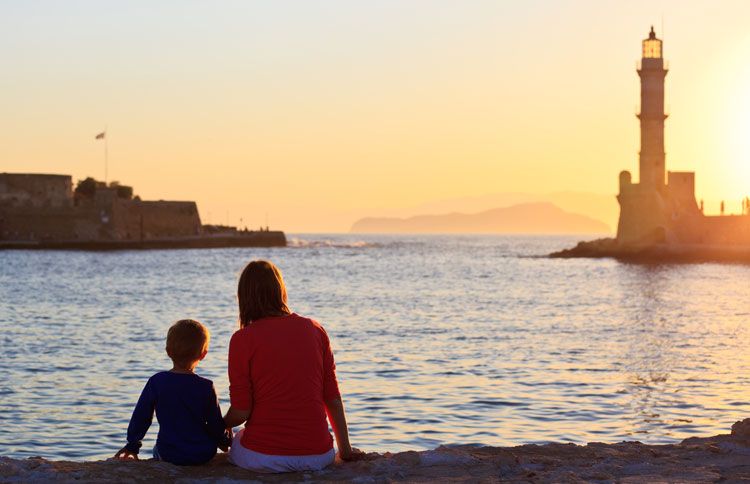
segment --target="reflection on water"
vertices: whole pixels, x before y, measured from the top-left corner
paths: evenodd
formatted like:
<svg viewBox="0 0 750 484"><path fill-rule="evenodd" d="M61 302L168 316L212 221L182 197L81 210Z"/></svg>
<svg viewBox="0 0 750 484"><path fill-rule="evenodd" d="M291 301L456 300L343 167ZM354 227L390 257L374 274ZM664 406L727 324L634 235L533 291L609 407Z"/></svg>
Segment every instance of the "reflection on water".
<svg viewBox="0 0 750 484"><path fill-rule="evenodd" d="M632 414L627 434L642 440L650 440L650 435L678 438L692 432L705 432L708 427L723 431L726 414L737 415L734 401L722 402L724 395L718 393L712 379L728 377L723 390L742 394L742 384L736 386L733 378L746 376L747 363L740 347L731 343L740 331L746 334L747 314L742 311L742 298L747 297L740 279L735 280L736 287L732 287L733 275L745 276L747 269L739 266L704 265L690 266L685 265L667 266L631 265L623 267L623 277L619 279L624 297L632 293L630 305L623 301L621 307L628 308L632 327L624 330L628 339L627 352L622 357L626 372L623 393L629 396L628 408ZM730 409L721 409L727 403ZM730 311L719 309L722 305Z"/></svg>
<svg viewBox="0 0 750 484"><path fill-rule="evenodd" d="M627 267L626 274L633 277L621 280L625 294L634 290L637 304L632 307L631 328L626 331L628 338L627 352L623 357L624 367L627 371L624 392L632 398L627 404L632 413L629 433L638 438L648 438L643 435L658 431L668 436L670 422L658 412L664 406L671 406L668 395L674 391L670 381L670 374L676 365L675 356L680 353L673 352L675 332L673 326L674 322L668 322L667 316L672 310L669 298L664 296L670 292L668 274L671 268L666 266L635 265ZM676 419L690 424L689 420Z"/></svg>
<svg viewBox="0 0 750 484"><path fill-rule="evenodd" d="M293 309L323 321L332 338L355 445L379 451L428 448L447 443L513 444L550 441L614 441L629 439L666 443L693 435L725 432L733 421L748 416L748 301L750 267L728 265L638 266L607 260L564 260L533 257L572 243L570 238L520 237L321 237L299 236L291 248L97 253L71 252L0 252L0 323L2 347L0 390L0 455L88 458L110 455L122 445L132 406L148 376L170 364L163 351L165 330L176 318L193 317L207 323L213 334L210 352L197 371L215 381L223 406L227 406L226 347L236 323L234 290L238 272L250 258L271 258L285 271ZM145 446L149 446L157 431L154 427Z"/></svg>

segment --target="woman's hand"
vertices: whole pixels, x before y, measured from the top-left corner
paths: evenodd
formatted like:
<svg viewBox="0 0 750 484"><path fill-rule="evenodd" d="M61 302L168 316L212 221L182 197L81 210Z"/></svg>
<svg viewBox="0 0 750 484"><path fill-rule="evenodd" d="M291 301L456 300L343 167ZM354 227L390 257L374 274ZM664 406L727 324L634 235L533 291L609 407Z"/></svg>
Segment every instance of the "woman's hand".
<svg viewBox="0 0 750 484"><path fill-rule="evenodd" d="M130 451L125 447L124 447L116 453L113 458L120 460L135 460L135 461L139 460L138 454Z"/></svg>
<svg viewBox="0 0 750 484"><path fill-rule="evenodd" d="M353 447L349 447L348 449L339 450L339 457L344 461L354 461L361 460L366 454L358 448Z"/></svg>

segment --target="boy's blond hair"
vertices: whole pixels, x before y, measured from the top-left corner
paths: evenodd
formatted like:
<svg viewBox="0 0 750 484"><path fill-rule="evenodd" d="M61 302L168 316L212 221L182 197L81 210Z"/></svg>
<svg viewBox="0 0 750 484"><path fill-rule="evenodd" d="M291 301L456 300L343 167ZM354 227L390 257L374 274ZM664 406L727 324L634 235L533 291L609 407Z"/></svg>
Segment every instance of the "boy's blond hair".
<svg viewBox="0 0 750 484"><path fill-rule="evenodd" d="M210 339L210 334L207 328L199 322L191 319L184 319L178 321L171 326L168 331L166 345L166 351L175 364L186 367L199 360L208 347Z"/></svg>

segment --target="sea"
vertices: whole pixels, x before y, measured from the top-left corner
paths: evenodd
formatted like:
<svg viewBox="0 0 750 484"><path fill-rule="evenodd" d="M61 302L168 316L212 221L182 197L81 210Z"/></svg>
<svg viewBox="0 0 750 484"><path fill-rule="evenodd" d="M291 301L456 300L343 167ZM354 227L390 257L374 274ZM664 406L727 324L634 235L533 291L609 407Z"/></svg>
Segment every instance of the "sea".
<svg viewBox="0 0 750 484"><path fill-rule="evenodd" d="M236 288L239 273L247 262L258 259L272 260L284 273L292 310L321 322L331 337L353 445L369 452L417 450L460 444L503 446L550 442L619 442L673 443L689 437L727 433L732 423L750 414L750 266L726 264L641 265L606 259L550 259L547 253L574 245L582 236L437 236L321 235L290 235L287 248L88 252L80 251L0 251L0 456L83 460L108 458L124 445L129 417L144 384L153 373L172 367L164 349L167 328L176 320L189 317L202 321L213 333L208 355L196 372L214 381L223 410L229 406L226 361L229 338L238 327ZM147 454L153 444L158 428L156 419L143 444Z"/></svg>

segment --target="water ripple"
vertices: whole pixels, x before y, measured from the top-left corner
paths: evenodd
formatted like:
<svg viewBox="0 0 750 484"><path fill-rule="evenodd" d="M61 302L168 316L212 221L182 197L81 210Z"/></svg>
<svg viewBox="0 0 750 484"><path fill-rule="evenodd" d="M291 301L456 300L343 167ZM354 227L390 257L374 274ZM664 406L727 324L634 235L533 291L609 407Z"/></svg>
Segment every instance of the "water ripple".
<svg viewBox="0 0 750 484"><path fill-rule="evenodd" d="M164 351L164 334L174 320L191 316L204 322L212 332L211 349L197 372L214 380L223 407L227 407L226 347L236 324L235 280L244 264L253 258L270 258L284 270L293 309L321 320L332 339L354 445L379 451L429 448L448 443L507 445L524 443L641 440L653 443L672 442L692 435L720 433L750 412L750 373L748 311L750 267L734 265L637 266L606 260L564 260L536 257L575 242L567 237L434 236L295 236L293 246L285 249L236 249L95 253L56 251L0 251L0 422L0 455L80 459L107 457L123 445L131 410L148 376L171 365ZM144 445L151 446L159 425L155 421Z"/></svg>

